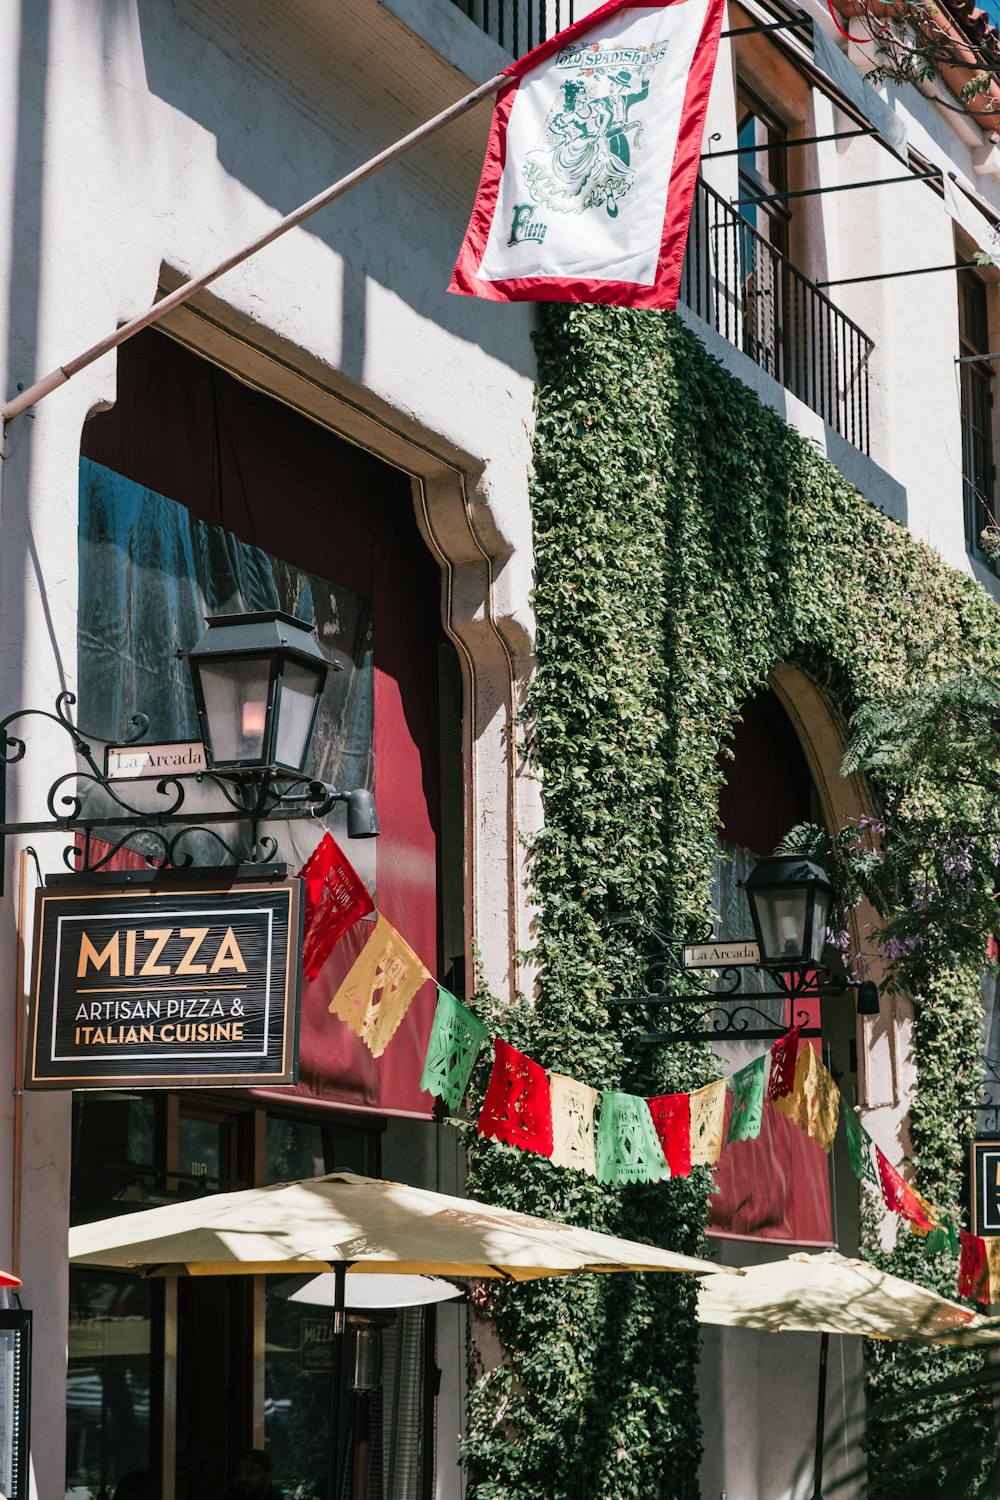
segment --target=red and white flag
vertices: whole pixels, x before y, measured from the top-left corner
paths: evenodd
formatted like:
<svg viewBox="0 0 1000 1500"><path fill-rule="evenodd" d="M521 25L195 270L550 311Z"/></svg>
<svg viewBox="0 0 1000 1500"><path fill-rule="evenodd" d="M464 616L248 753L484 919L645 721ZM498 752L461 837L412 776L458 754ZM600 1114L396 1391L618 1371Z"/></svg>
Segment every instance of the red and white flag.
<svg viewBox="0 0 1000 1500"><path fill-rule="evenodd" d="M449 291L500 301L533 300L610 303L635 307L666 309L676 305L709 93L718 47L724 0L611 0L526 55L507 69L513 80L498 93L480 187Z"/></svg>

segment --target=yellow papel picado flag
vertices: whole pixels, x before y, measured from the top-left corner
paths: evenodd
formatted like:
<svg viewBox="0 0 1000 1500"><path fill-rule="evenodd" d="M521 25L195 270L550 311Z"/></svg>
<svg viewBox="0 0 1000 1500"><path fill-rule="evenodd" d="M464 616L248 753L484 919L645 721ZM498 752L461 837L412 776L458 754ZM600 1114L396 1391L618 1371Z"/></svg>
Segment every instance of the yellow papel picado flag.
<svg viewBox="0 0 1000 1500"><path fill-rule="evenodd" d="M387 919L380 915L371 936L335 995L328 1008L365 1042L374 1057L381 1056L398 1027L418 989L432 977L421 961Z"/></svg>
<svg viewBox="0 0 1000 1500"><path fill-rule="evenodd" d="M690 1121L691 1161L693 1165L714 1165L719 1159L722 1150L726 1095L726 1079L721 1079L691 1093Z"/></svg>
<svg viewBox="0 0 1000 1500"><path fill-rule="evenodd" d="M792 1094L773 1101L773 1108L785 1115L802 1129L826 1151L830 1150L836 1135L839 1113L839 1090L835 1081L811 1045L806 1044L800 1054L796 1066Z"/></svg>

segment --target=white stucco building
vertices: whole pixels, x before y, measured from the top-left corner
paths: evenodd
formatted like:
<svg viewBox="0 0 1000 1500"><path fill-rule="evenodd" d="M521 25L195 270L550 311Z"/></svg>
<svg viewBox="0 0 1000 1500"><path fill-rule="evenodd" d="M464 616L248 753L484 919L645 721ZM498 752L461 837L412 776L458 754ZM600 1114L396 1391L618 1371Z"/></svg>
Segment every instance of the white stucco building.
<svg viewBox="0 0 1000 1500"><path fill-rule="evenodd" d="M6 423L0 472L0 716L78 693L77 722L94 741L115 740L156 695L165 657L141 661L145 635L189 650L173 594L152 603L163 515L266 558L333 592L332 618L343 621L346 596L375 603L354 662L367 694L367 755L384 828L375 866L380 910L424 939L423 960L459 992L476 953L486 982L503 999L531 984L518 956L531 944L523 843L541 821L539 786L523 773L513 724L532 665L530 470L535 309L448 297L445 288L476 189L490 115L484 103L220 280L181 309ZM1000 325L996 271L972 264L1000 216L1000 150L987 118L956 110L947 83L863 92L864 48L845 50L825 4L805 0L806 25L726 37L717 67L680 313L717 358L818 446L865 496L997 596L1000 584L979 540L994 511L996 421L989 356ZM0 152L0 397L10 399L505 66L518 50L554 24L556 6L509 0L26 0L9 6L0 75L5 127ZM111 1492L127 1469L154 1469L166 1495L196 1500L195 1475L219 1490L241 1445L274 1449L283 1483L297 1482L295 1404L313 1401L330 1370L292 1360L287 1340L306 1337L260 1286L214 1309L171 1279L122 1312L113 1285L69 1281L64 1238L70 1218L161 1202L207 1178L220 1188L351 1166L447 1191L461 1188L460 1138L433 1123L431 1102L382 1094L353 1054L324 1059L318 1042L297 1094L95 1096L26 1090L14 1044L0 1066L0 1263L19 1273L34 1320L32 1494L42 1500ZM815 1411L815 1351L795 1348L775 1382L746 1379L747 1346L711 1337L702 1394L716 1431L702 1474L706 1500L787 1500L792 1456L761 1436L790 1400ZM397 1331L396 1362L411 1335L422 1373L398 1399L412 1416L412 1494L456 1497L465 1358L463 1312L441 1309L433 1347L423 1322ZM62 868L63 835L9 839L0 923L1 1019L8 1039L22 1037L37 867L21 851L33 842L43 874ZM859 1033L858 1095L875 1139L898 1160L911 1079L905 1007ZM858 810L836 775L842 745L820 702L790 678L774 682L830 824ZM8 774L8 820L40 819L51 781L74 765L70 740L39 719L26 725L29 754ZM783 6L732 0L726 32L789 20ZM220 586L209 568L189 598L248 609L276 602ZM133 573L110 589L97 545L117 547ZM194 725L160 704L161 739L186 738ZM843 1249L853 1251L851 1191L837 1187ZM140 1329L123 1353L109 1331L118 1316ZM772 1251L730 1241L723 1252L735 1264ZM106 494L116 533L87 529ZM296 869L313 847L307 835L281 852ZM118 629L142 590L149 616ZM442 1377L436 1406L425 1393L434 1362ZM853 1349L831 1389L858 1373ZM107 675L108 649L129 663Z"/></svg>

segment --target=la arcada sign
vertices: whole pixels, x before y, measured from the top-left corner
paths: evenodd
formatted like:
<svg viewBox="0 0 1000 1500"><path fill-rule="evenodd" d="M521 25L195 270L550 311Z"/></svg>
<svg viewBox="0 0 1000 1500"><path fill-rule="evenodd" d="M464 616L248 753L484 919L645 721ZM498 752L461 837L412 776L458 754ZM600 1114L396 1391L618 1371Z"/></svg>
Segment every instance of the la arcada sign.
<svg viewBox="0 0 1000 1500"><path fill-rule="evenodd" d="M299 879L178 882L174 877L163 889L127 883L97 886L70 879L37 892L27 1086L37 1088L178 1087L291 1083L297 1078L297 1027L301 980L302 923Z"/></svg>

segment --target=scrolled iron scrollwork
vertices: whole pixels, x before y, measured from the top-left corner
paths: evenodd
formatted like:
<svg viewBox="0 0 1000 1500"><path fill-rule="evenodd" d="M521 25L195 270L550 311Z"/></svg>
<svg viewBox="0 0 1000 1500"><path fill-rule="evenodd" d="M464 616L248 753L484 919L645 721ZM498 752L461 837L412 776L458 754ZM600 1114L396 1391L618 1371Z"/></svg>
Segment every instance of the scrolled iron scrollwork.
<svg viewBox="0 0 1000 1500"><path fill-rule="evenodd" d="M3 748L0 757L5 765L11 765L24 758L26 751L26 742L23 738L9 734L9 725L26 718L42 718L57 725L71 738L78 753L90 761L90 748L69 716L68 711L76 702L76 696L67 690L60 693L55 700L54 711L35 709L20 709L0 720L0 742Z"/></svg>
<svg viewBox="0 0 1000 1500"><path fill-rule="evenodd" d="M150 869L168 866L171 862L169 858L170 841L157 829L145 828L127 831L99 854L94 854L89 833L85 836L82 846L78 843L71 844L63 850L63 860L69 870L82 874L96 873L108 866L121 851L128 851L133 840L140 837L147 843L159 845L159 851L154 853L147 848L130 851L141 854Z"/></svg>
<svg viewBox="0 0 1000 1500"><path fill-rule="evenodd" d="M646 940L647 952L643 974L643 993L614 1002L621 1005L636 1005L651 1001L666 1001L675 998L671 992L682 978L691 983L697 983L684 968L681 959L683 945L667 935L652 921L647 913L616 913L607 918L606 929L622 930L631 927L637 929L640 938ZM712 992L706 986L699 996L685 997L689 999L707 998ZM712 928L710 924L705 930L709 937L700 937L694 941L710 941ZM648 947L654 948L653 955L648 955Z"/></svg>
<svg viewBox="0 0 1000 1500"><path fill-rule="evenodd" d="M58 797L62 787L70 783L82 784L93 787L106 796L127 816L155 823L159 817L170 818L179 812L185 802L185 789L178 777L165 777L156 782L155 791L160 796L174 798L170 803L155 810L137 807L123 796L105 777L75 770L63 774L52 783L47 794L46 803L51 816L55 822L61 825L79 820L83 815L84 799L79 791ZM57 799L68 809L64 812L58 812Z"/></svg>
<svg viewBox="0 0 1000 1500"><path fill-rule="evenodd" d="M773 1041L785 1035L790 1025L798 1025L804 1037L818 1036L821 1032L809 1024L812 1019L808 1012L798 1011L785 1027L776 1027L774 1017L750 1004L738 1004L731 1006L708 1006L703 1009L701 1027L682 1026L666 1030L640 1032L634 1039L640 1044L651 1045L685 1041ZM754 1024L755 1019L763 1024Z"/></svg>
<svg viewBox="0 0 1000 1500"><path fill-rule="evenodd" d="M716 971L718 976L715 982L715 987L709 992L713 995L720 996L739 993L742 980L742 974L738 968L724 967Z"/></svg>
<svg viewBox="0 0 1000 1500"><path fill-rule="evenodd" d="M271 864L278 852L278 842L273 836L258 835L248 850L241 849L214 828L193 824L185 826L169 837L159 828L145 827L129 830L111 843L96 852L89 837L64 848L63 857L66 867L75 873L92 874L104 870L123 850L140 854L150 869L162 868L189 869L195 864L195 855L182 846L192 838L210 838L236 864Z"/></svg>
<svg viewBox="0 0 1000 1500"><path fill-rule="evenodd" d="M646 959L643 993L612 1000L614 1007L655 1011L669 1008L691 1018L693 1012L700 1015L701 1025L686 1024L670 1030L641 1031L633 1038L639 1043L661 1043L683 1040L749 1040L778 1039L792 1025L798 1025L806 1036L818 1035L813 1016L799 1002L843 996L851 987L851 980L818 964L784 970L773 966L721 964L714 968L686 969L682 956L685 947L707 946L719 942L710 923L682 944L661 931L646 913L636 915L616 914L608 920L607 927L620 930L632 926L654 953ZM751 968L768 975L777 988L752 991L743 987L744 968ZM780 1000L788 1007L788 1019L779 1025L775 1016L760 1008L759 1001ZM767 1025L753 1025L755 1018Z"/></svg>
<svg viewBox="0 0 1000 1500"><path fill-rule="evenodd" d="M179 868L189 867L193 862L193 854L181 852L181 844L194 835L210 837L236 862L255 864L265 864L273 861L278 849L277 839L263 834L256 837L249 851L239 849L214 828L202 827L196 825L180 830L169 842L169 865Z"/></svg>
<svg viewBox="0 0 1000 1500"><path fill-rule="evenodd" d="M1000 1128L1000 1073L997 1062L984 1055L980 1060L983 1077L980 1096L975 1107L977 1118L977 1135L996 1134Z"/></svg>
<svg viewBox="0 0 1000 1500"><path fill-rule="evenodd" d="M78 873L95 873L108 867L123 850L136 849L151 867L189 868L196 861L188 846L195 837L205 835L235 863L264 864L272 862L279 851L277 838L261 833L260 824L329 814L338 801L350 802L355 794L344 792L317 780L269 767L251 769L238 776L206 770L143 781L146 797L158 797L158 804L141 806L96 761L91 746L71 716L77 697L67 690L57 696L53 710L20 709L0 720L0 890L2 894L3 844L7 834L69 832L75 840L62 851L67 868ZM28 739L9 730L26 718L41 719L58 727L69 738L80 765L54 778L45 797L46 819L13 823L6 821L6 769L26 758ZM211 786L220 796L223 807L185 811L186 783ZM150 724L143 712L131 715L129 735L116 743L123 747L141 744ZM236 845L221 827L250 826L249 851ZM94 840L100 840L102 849L93 849Z"/></svg>

